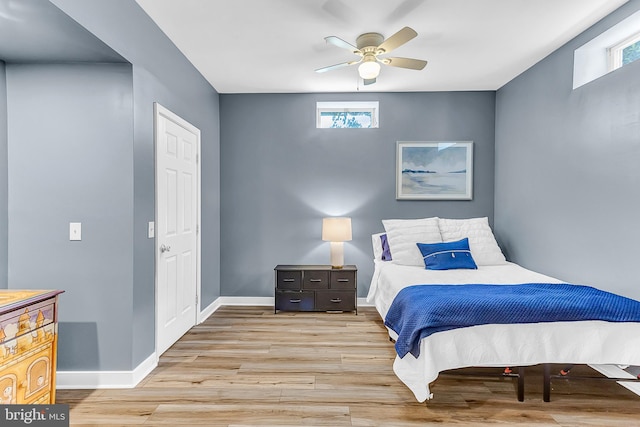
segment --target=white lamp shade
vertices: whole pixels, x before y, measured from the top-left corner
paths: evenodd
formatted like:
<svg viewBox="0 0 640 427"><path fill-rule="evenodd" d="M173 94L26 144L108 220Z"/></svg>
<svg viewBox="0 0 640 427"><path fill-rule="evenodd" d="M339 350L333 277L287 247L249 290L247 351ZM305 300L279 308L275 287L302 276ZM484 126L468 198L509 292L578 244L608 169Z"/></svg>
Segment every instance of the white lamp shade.
<svg viewBox="0 0 640 427"><path fill-rule="evenodd" d="M358 71L361 78L366 80L369 79L373 79L377 78L380 72L381 67L379 63L374 61L369 61L361 63L358 68Z"/></svg>
<svg viewBox="0 0 640 427"><path fill-rule="evenodd" d="M327 218L323 218L322 233L322 241L339 242L349 241L352 240L351 218L345 217L331 217Z"/></svg>

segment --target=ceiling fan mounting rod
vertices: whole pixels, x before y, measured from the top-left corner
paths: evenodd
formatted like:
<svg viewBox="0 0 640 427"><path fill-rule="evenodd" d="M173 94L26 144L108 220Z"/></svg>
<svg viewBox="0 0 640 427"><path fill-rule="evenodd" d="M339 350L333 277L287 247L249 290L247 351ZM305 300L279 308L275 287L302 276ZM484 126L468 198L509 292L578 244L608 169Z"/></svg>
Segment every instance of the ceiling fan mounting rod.
<svg viewBox="0 0 640 427"><path fill-rule="evenodd" d="M366 55L369 54L375 55L379 53L377 53L377 48L374 46L368 46L361 49L362 54Z"/></svg>
<svg viewBox="0 0 640 427"><path fill-rule="evenodd" d="M367 52L365 53L364 53L362 62L374 62L377 60L375 54L371 52Z"/></svg>

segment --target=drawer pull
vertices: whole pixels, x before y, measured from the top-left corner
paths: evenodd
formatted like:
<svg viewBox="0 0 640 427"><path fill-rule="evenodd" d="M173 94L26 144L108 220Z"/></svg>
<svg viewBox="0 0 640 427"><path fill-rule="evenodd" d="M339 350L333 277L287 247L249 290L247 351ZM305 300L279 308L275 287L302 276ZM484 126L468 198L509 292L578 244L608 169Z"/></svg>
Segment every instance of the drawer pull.
<svg viewBox="0 0 640 427"><path fill-rule="evenodd" d="M293 278L285 278L281 281L286 282L293 282L296 280Z"/></svg>
<svg viewBox="0 0 640 427"><path fill-rule="evenodd" d="M300 303L301 301L301 299L290 299L289 302L292 303Z"/></svg>
<svg viewBox="0 0 640 427"><path fill-rule="evenodd" d="M340 278L336 281L344 283L346 282L349 282L350 280L346 278Z"/></svg>
<svg viewBox="0 0 640 427"><path fill-rule="evenodd" d="M313 283L322 282L322 279L309 279L310 282L315 282Z"/></svg>
<svg viewBox="0 0 640 427"><path fill-rule="evenodd" d="M332 298L330 301L333 303L339 303L343 301L339 298Z"/></svg>

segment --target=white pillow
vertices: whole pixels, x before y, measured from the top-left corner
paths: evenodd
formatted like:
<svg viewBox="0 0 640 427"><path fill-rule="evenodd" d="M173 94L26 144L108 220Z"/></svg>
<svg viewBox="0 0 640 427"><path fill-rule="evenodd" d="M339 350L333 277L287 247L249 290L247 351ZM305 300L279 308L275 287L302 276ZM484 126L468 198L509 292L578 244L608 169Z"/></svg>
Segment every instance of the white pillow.
<svg viewBox="0 0 640 427"><path fill-rule="evenodd" d="M451 219L439 218L439 226L443 241L453 241L468 237L472 256L477 265L494 265L505 264L506 260L497 243L488 222L488 217L481 218L461 219Z"/></svg>
<svg viewBox="0 0 640 427"><path fill-rule="evenodd" d="M374 260L382 260L382 256L383 250L382 246L381 237L379 237L386 233L379 233L371 235L373 250Z"/></svg>
<svg viewBox="0 0 640 427"><path fill-rule="evenodd" d="M416 243L439 243L443 241L440 233L438 217L432 218L402 220L396 219L386 220L382 220L387 236L392 262L396 264L421 266L424 267L423 257Z"/></svg>

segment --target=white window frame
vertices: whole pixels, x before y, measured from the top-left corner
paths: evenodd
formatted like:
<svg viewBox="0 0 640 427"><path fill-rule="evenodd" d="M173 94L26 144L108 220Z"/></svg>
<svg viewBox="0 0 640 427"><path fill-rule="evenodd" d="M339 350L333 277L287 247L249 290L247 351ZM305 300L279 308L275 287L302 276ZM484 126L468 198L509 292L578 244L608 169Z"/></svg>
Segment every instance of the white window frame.
<svg viewBox="0 0 640 427"><path fill-rule="evenodd" d="M611 68L611 50L618 46L630 41L634 37L639 35L640 25L640 11L637 11L578 48L574 52L574 65L573 90L577 88L601 77L615 70Z"/></svg>
<svg viewBox="0 0 640 427"><path fill-rule="evenodd" d="M379 128L379 102L377 101L349 102L345 101L339 102L316 102L316 128L327 129L355 129L353 128L334 128L322 126L321 114L328 112L334 113L353 112L363 112L371 114L372 122L370 127L363 129ZM357 129L362 129L364 128L354 128Z"/></svg>
<svg viewBox="0 0 640 427"><path fill-rule="evenodd" d="M622 63L623 59L623 51L628 47L640 41L640 32L639 32L613 46L608 49L609 55L609 71L612 71L622 67L624 64Z"/></svg>

